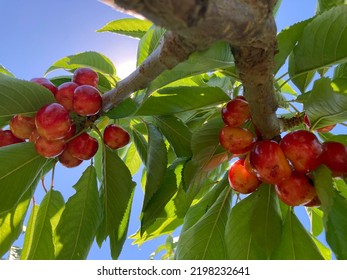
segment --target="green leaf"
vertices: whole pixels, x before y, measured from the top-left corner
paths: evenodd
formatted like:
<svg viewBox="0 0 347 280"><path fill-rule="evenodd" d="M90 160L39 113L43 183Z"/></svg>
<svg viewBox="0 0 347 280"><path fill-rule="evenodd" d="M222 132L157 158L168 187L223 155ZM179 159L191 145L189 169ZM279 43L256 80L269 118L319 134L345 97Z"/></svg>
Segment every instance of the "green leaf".
<svg viewBox="0 0 347 280"><path fill-rule="evenodd" d="M16 79L6 75L0 74L0 124L6 123L10 120L13 115L18 114L23 114L32 115L36 113L41 107L49 103L51 103L55 101L53 94L43 86L30 82Z"/></svg>
<svg viewBox="0 0 347 280"><path fill-rule="evenodd" d="M332 8L337 6L346 4L346 1L344 0L318 0L317 5L316 13L318 14L328 10Z"/></svg>
<svg viewBox="0 0 347 280"><path fill-rule="evenodd" d="M139 42L137 53L137 61L136 65L138 66L142 64L145 59L159 46L162 37L166 31L165 29L152 25L144 35Z"/></svg>
<svg viewBox="0 0 347 280"><path fill-rule="evenodd" d="M118 259L119 256L122 250L123 245L127 238L127 234L129 225L131 210L134 194L134 188L130 198L122 220L121 220L120 224L116 230L112 233L110 235L110 243L111 255L113 259Z"/></svg>
<svg viewBox="0 0 347 280"><path fill-rule="evenodd" d="M257 244L254 240L254 235L251 229L251 223L252 217L251 212L256 199L256 193L254 193L239 202L233 207L231 211L226 225L225 234L225 241L228 259L243 260L258 259L256 260L264 259L268 259L262 248L259 248Z"/></svg>
<svg viewBox="0 0 347 280"><path fill-rule="evenodd" d="M0 74L2 74L13 77L14 78L15 76L8 70L2 65L0 63Z"/></svg>
<svg viewBox="0 0 347 280"><path fill-rule="evenodd" d="M24 260L28 259L28 255L30 251L31 245L32 247L34 229L35 227L35 223L37 218L37 214L39 209L39 205L35 204L34 204L32 208L28 223L26 227L25 235L22 253L21 254L21 259Z"/></svg>
<svg viewBox="0 0 347 280"><path fill-rule="evenodd" d="M281 68L299 40L302 36L304 29L307 25L313 19L307 19L309 20L302 21L282 30L277 36L278 42L278 48L279 52L275 55L275 64L274 73L277 73L280 68Z"/></svg>
<svg viewBox="0 0 347 280"><path fill-rule="evenodd" d="M347 94L341 93L334 91L331 84L331 80L328 78L321 78L315 82L312 90L308 96L308 98L304 100L304 108L305 112L309 119L311 123L311 129L316 129L330 125L343 122L347 120Z"/></svg>
<svg viewBox="0 0 347 280"><path fill-rule="evenodd" d="M0 214L0 257L4 255L11 247L13 243L19 236L22 232L24 219L30 203L32 197L36 186L37 180L31 186L24 194L18 203L16 207L7 212Z"/></svg>
<svg viewBox="0 0 347 280"><path fill-rule="evenodd" d="M134 234L129 238L135 239L134 240L133 244L136 245L140 246L145 242L153 239L163 235L170 234L176 230L182 223L183 219L174 215L170 212L165 217L161 218L157 218L155 222L145 231L141 233L141 230L139 230ZM173 208L172 205L165 207L165 211L173 211L174 207Z"/></svg>
<svg viewBox="0 0 347 280"><path fill-rule="evenodd" d="M187 190L187 196L185 202L186 206L189 207L190 203L194 200L196 195L200 192L204 185L209 184L214 181L219 179L224 173L228 164L229 157L229 153L224 150L220 145L218 136L220 129L224 126L219 113L217 118L212 118L204 123L199 129L194 132L191 143L193 154L192 160L187 163L183 171L183 181L185 190Z"/></svg>
<svg viewBox="0 0 347 280"><path fill-rule="evenodd" d="M282 237L281 242L278 247L273 254L272 259L291 260L322 260L323 258L313 239L292 211L287 211L287 213L282 230Z"/></svg>
<svg viewBox="0 0 347 280"><path fill-rule="evenodd" d="M335 67L333 76L333 80L339 79L340 78L347 79L347 63L342 63L344 64L341 64Z"/></svg>
<svg viewBox="0 0 347 280"><path fill-rule="evenodd" d="M181 233L176 251L176 259L196 260L225 259L227 258L226 245L224 233L230 208L231 191L231 187L226 187L220 194L218 198L200 219L192 226Z"/></svg>
<svg viewBox="0 0 347 280"><path fill-rule="evenodd" d="M133 115L136 111L138 106L136 102L131 98L127 98L115 107L108 111L106 114L109 118L116 119L124 118Z"/></svg>
<svg viewBox="0 0 347 280"><path fill-rule="evenodd" d="M316 236L320 235L323 231L324 230L323 219L323 212L319 208L309 207L310 208L306 208L306 210L309 216L310 220L311 233L315 236Z"/></svg>
<svg viewBox="0 0 347 280"><path fill-rule="evenodd" d="M277 196L272 185L263 184L257 191L255 194L255 199L253 208L251 212L251 225L250 225L253 237L252 241L253 240L258 247L262 249L268 258L270 257L273 252L279 244L281 239L282 221L281 215L278 203Z"/></svg>
<svg viewBox="0 0 347 280"><path fill-rule="evenodd" d="M315 170L314 175L314 184L318 195L321 202L321 207L324 213L324 220L326 235L326 239L335 254L337 259L347 259L347 241L346 237L347 227L347 200L337 192L334 188L330 170L326 166L322 166Z"/></svg>
<svg viewBox="0 0 347 280"><path fill-rule="evenodd" d="M324 141L322 142L328 141L332 141L339 142L347 146L347 134L334 135L334 134L327 132L323 133L318 133L319 137Z"/></svg>
<svg viewBox="0 0 347 280"><path fill-rule="evenodd" d="M76 259L86 259L92 244L98 228L102 219L102 209L99 197L96 174L95 168L93 166L89 166L84 172L78 182L73 187L77 192L69 198L66 204L55 232L56 244L56 258L65 260Z"/></svg>
<svg viewBox="0 0 347 280"><path fill-rule="evenodd" d="M98 242L105 240L107 236L115 233L118 235L117 240L122 240L122 235L126 234L124 220L127 214L127 210L132 200L135 184L132 180L131 173L127 167L117 154L118 153L106 147L104 157L104 183L101 190L101 196L103 203L104 220L101 229L98 233ZM117 244L121 249L123 242Z"/></svg>
<svg viewBox="0 0 347 280"><path fill-rule="evenodd" d="M306 72L296 76L292 73L294 65L293 55L291 54L289 58L289 74L290 76L292 81L302 93L304 93L313 80L316 73L316 71L312 71Z"/></svg>
<svg viewBox="0 0 347 280"><path fill-rule="evenodd" d="M150 83L149 87L147 92L150 93L172 82L183 78L192 76L212 71L217 69L221 69L230 67L234 65L233 61L233 57L230 48L229 44L225 42L217 42L204 51L196 52L190 55L188 59L180 63L171 70L167 70L162 73L155 79Z"/></svg>
<svg viewBox="0 0 347 280"><path fill-rule="evenodd" d="M140 116L165 115L169 115L173 114L197 109L206 107L210 107L231 100L224 91L217 87L183 87L172 87L164 88L153 94L141 105L136 114Z"/></svg>
<svg viewBox="0 0 347 280"><path fill-rule="evenodd" d="M341 195L347 199L347 181L341 178L334 178L334 184L337 190L339 191L340 195Z"/></svg>
<svg viewBox="0 0 347 280"><path fill-rule="evenodd" d="M173 116L162 116L160 117L154 117L155 123L171 145L177 157L189 157L192 153L191 149L190 144L192 133L188 127L178 118Z"/></svg>
<svg viewBox="0 0 347 280"><path fill-rule="evenodd" d="M150 21L138 19L136 18L125 18L123 19L115 20L108 23L96 32L110 32L128 36L130 37L139 38L139 39L143 37L144 35L148 30L152 24Z"/></svg>
<svg viewBox="0 0 347 280"><path fill-rule="evenodd" d="M191 142L191 146L193 154L193 159L198 162L202 169L206 171L210 170L216 167L221 163L229 159L228 153L221 147L218 136L220 131L224 124L219 115L218 118L214 118L208 121L193 134Z"/></svg>
<svg viewBox="0 0 347 280"><path fill-rule="evenodd" d="M48 160L38 155L32 143L20 143L3 147L0 148L0 171L0 214L15 207L22 197L34 182L36 182L38 175Z"/></svg>
<svg viewBox="0 0 347 280"><path fill-rule="evenodd" d="M58 223L62 212L64 208L64 199L60 192L55 190L51 190L46 193L43 199L38 210L34 228L30 250L28 253L28 259L33 260L51 260L55 259L55 251L54 236L54 232Z"/></svg>
<svg viewBox="0 0 347 280"><path fill-rule="evenodd" d="M52 71L59 69L72 70L82 67L89 67L95 70L105 74L112 75L116 75L116 70L111 60L105 56L97 52L91 51L80 53L73 55L67 56L57 61L47 70L45 74L47 74Z"/></svg>
<svg viewBox="0 0 347 280"><path fill-rule="evenodd" d="M315 17L306 27L301 38L298 43L293 52L293 66L291 70L291 76L294 76L319 69L324 67L343 62L347 60L347 48L345 47L347 44L347 5L336 7Z"/></svg>
<svg viewBox="0 0 347 280"><path fill-rule="evenodd" d="M145 212L149 202L154 194L157 192L164 179L167 166L167 151L162 134L158 130L156 127L151 124L147 124L148 132L148 155L146 164L146 176L145 193L142 211L143 214Z"/></svg>
<svg viewBox="0 0 347 280"><path fill-rule="evenodd" d="M228 179L228 172L225 172L225 173L222 179L205 194L198 202L191 206L184 217L184 223L181 232L182 233L189 229L190 228L200 220L201 218L216 201L221 193L223 192L225 188L230 187Z"/></svg>
<svg viewBox="0 0 347 280"><path fill-rule="evenodd" d="M332 260L332 252L330 248L328 247L315 237L313 236L312 238L321 254L325 260Z"/></svg>
<svg viewBox="0 0 347 280"><path fill-rule="evenodd" d="M161 183L147 204L145 209L142 214L141 225L141 230L146 231L157 219L161 219L162 223L164 217L170 217L169 212L171 211L165 211L165 207L167 207L169 202L172 198L178 191L178 186L181 181L181 174L184 162L187 161L184 159L180 159L175 161L172 165L167 168L163 179Z"/></svg>
<svg viewBox="0 0 347 280"><path fill-rule="evenodd" d="M136 174L140 168L142 164L141 158L139 155L139 154L136 149L134 142L132 142L129 146L125 156L123 160L124 162L128 168L132 176Z"/></svg>
<svg viewBox="0 0 347 280"><path fill-rule="evenodd" d="M143 163L145 163L147 162L148 154L148 144L145 138L142 133L135 129L132 130L133 134L133 140L138 153Z"/></svg>

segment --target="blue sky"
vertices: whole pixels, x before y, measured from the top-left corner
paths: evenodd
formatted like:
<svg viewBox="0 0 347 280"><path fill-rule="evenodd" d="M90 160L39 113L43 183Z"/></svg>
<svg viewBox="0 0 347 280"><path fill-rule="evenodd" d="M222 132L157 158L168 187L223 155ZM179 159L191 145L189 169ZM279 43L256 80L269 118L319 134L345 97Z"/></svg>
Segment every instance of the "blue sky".
<svg viewBox="0 0 347 280"><path fill-rule="evenodd" d="M25 1L21 0L14 1L0 0L0 63L17 77L28 80L34 77L39 77L56 61L66 56L90 50L100 52L108 57L113 61L121 77L134 65L138 40L108 33L96 33L95 31L110 21L129 16L116 11L96 0L62 0L58 1L40 0ZM276 19L279 31L288 26L312 16L315 12L316 0L283 0ZM88 164L88 162L77 168L69 169L58 167L55 178L55 188L63 193L66 198L74 193L71 186L76 183L79 177ZM139 251L137 246L132 246L130 239L126 243L119 259L147 259L157 246L163 243L164 238L144 244ZM139 184L135 195L134 206L128 234L134 233L139 226L138 218L142 205L142 192ZM90 251L89 259L109 259L108 243L100 249L95 244ZM34 198L39 202L43 194L37 193ZM135 177L135 181L139 182L139 177Z"/></svg>

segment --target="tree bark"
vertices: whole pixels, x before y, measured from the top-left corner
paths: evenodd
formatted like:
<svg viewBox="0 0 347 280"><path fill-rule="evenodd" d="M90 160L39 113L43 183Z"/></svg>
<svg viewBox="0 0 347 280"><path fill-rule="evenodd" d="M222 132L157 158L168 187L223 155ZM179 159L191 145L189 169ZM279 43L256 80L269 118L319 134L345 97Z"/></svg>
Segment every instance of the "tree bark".
<svg viewBox="0 0 347 280"><path fill-rule="evenodd" d="M101 0L113 7L141 15L150 20L155 24L170 30L157 50L137 69L127 78L119 82L116 89L104 94L103 107L106 112L137 90L144 88L156 77L165 70L171 69L181 62L187 59L191 53L208 48L212 44L217 41L224 41L230 43L235 59L236 66L243 84L245 98L249 102L253 121L265 139L272 139L280 133L279 123L276 114L277 106L273 84L273 77L274 57L277 45L275 22L272 13L277 0Z"/></svg>

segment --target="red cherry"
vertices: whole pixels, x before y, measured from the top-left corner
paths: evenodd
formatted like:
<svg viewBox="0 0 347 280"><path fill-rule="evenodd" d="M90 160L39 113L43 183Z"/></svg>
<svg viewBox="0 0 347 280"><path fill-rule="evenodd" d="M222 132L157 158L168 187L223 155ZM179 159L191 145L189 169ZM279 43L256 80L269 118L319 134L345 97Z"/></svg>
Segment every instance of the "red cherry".
<svg viewBox="0 0 347 280"><path fill-rule="evenodd" d="M21 139L16 137L11 131L12 130L0 130L0 147L6 146L18 143L25 142Z"/></svg>
<svg viewBox="0 0 347 280"><path fill-rule="evenodd" d="M347 174L347 146L346 146L341 143L332 141L327 141L329 142L325 142L321 145L323 146L323 151L321 159L323 164L327 166L332 172L333 176L346 176Z"/></svg>
<svg viewBox="0 0 347 280"><path fill-rule="evenodd" d="M55 97L58 103L64 106L64 108L68 110L68 111L72 111L73 109L73 97L75 89L78 87L78 84L77 84L73 82L67 82L62 84L58 87L57 94L56 92Z"/></svg>
<svg viewBox="0 0 347 280"><path fill-rule="evenodd" d="M226 126L221 129L221 130L219 134L219 139L221 146L231 153L236 154L242 154L248 152L252 147L254 143L254 138L251 132L245 128L235 127Z"/></svg>
<svg viewBox="0 0 347 280"><path fill-rule="evenodd" d="M245 160L243 159L239 159L233 163L229 170L228 175L229 182L231 187L236 191L243 194L248 194L253 192L259 187L261 183L254 174L253 174L249 172L248 171L245 166Z"/></svg>
<svg viewBox="0 0 347 280"><path fill-rule="evenodd" d="M56 103L52 103L42 107L37 113L35 118L35 122L38 133L42 136L49 140L55 140L64 138L71 129L71 123L69 113L61 104Z"/></svg>
<svg viewBox="0 0 347 280"><path fill-rule="evenodd" d="M64 151L65 145L65 140L60 139L56 140L49 140L41 136L40 136L36 139L35 143L35 147L37 152L42 156L47 158L51 158L55 157L59 155Z"/></svg>
<svg viewBox="0 0 347 280"><path fill-rule="evenodd" d="M88 160L92 158L96 153L98 149L98 141L87 133L84 132L75 138L68 142L66 150L70 150L69 151L72 156L77 158L81 160Z"/></svg>
<svg viewBox="0 0 347 280"><path fill-rule="evenodd" d="M35 128L35 118L18 114L12 117L9 124L12 132L15 136L23 140L28 139Z"/></svg>
<svg viewBox="0 0 347 280"><path fill-rule="evenodd" d="M227 103L225 107L222 110L222 118L225 124L232 127L239 127L249 119L250 119L250 114L248 102L240 98L235 98Z"/></svg>
<svg viewBox="0 0 347 280"><path fill-rule="evenodd" d="M317 138L312 132L304 130L300 130L291 132L284 136L280 143L281 148L286 156L293 165L296 170L302 172L306 173L312 171L318 167L321 163L321 156L323 149L321 144Z"/></svg>
<svg viewBox="0 0 347 280"><path fill-rule="evenodd" d="M294 170L289 178L279 183L275 186L278 197L286 204L290 206L296 206L305 204L310 202L317 195L314 187L309 178L305 174L295 171Z"/></svg>
<svg viewBox="0 0 347 280"><path fill-rule="evenodd" d="M73 111L82 116L91 116L96 114L100 111L102 104L102 98L99 91L96 88L89 85L84 85L77 87L74 92L73 99Z"/></svg>
<svg viewBox="0 0 347 280"><path fill-rule="evenodd" d="M97 72L90 68L79 68L75 70L71 81L79 85L89 85L95 87L98 85L98 76Z"/></svg>
<svg viewBox="0 0 347 280"><path fill-rule="evenodd" d="M254 169L259 179L267 183L273 184L277 184L289 178L291 174L291 168L285 156L278 143L274 141L270 140L265 140L256 142L250 153L250 164Z"/></svg>
<svg viewBox="0 0 347 280"><path fill-rule="evenodd" d="M42 77L38 78L32 78L30 81L43 86L49 90L55 95L57 91L57 88L49 79Z"/></svg>
<svg viewBox="0 0 347 280"><path fill-rule="evenodd" d="M129 133L121 127L115 124L111 124L106 127L104 131L103 140L106 145L112 149L117 149L125 146L129 143L130 139Z"/></svg>
<svg viewBox="0 0 347 280"><path fill-rule="evenodd" d="M68 149L65 149L62 154L59 155L59 162L64 166L68 168L72 168L77 166L81 164L82 162L82 160L78 159L75 157L73 157Z"/></svg>

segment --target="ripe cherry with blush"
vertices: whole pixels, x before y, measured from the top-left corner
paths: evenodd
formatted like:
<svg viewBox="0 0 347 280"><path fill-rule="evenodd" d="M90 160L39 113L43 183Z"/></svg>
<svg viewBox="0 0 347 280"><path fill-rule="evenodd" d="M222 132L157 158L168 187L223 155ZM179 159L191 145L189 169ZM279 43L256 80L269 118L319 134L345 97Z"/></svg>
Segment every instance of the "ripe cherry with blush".
<svg viewBox="0 0 347 280"><path fill-rule="evenodd" d="M99 80L97 72L90 68L84 67L86 68L79 68L75 70L71 81L79 85L89 85L95 87L98 85L98 80Z"/></svg>
<svg viewBox="0 0 347 280"><path fill-rule="evenodd" d="M129 143L130 139L129 133L121 127L115 124L110 124L112 125L109 125L105 128L103 136L103 140L106 145L112 149L117 149L121 148L125 146Z"/></svg>
<svg viewBox="0 0 347 280"><path fill-rule="evenodd" d="M76 88L74 92L73 99L73 111L79 115L84 116L90 116L95 115L100 111L102 104L102 98L100 93L96 88L89 85L81 85Z"/></svg>
<svg viewBox="0 0 347 280"><path fill-rule="evenodd" d="M71 121L69 116L69 112L59 103L51 103L40 108L35 117L35 122L38 134L44 137L49 140L55 140L64 138L67 135L71 128Z"/></svg>

